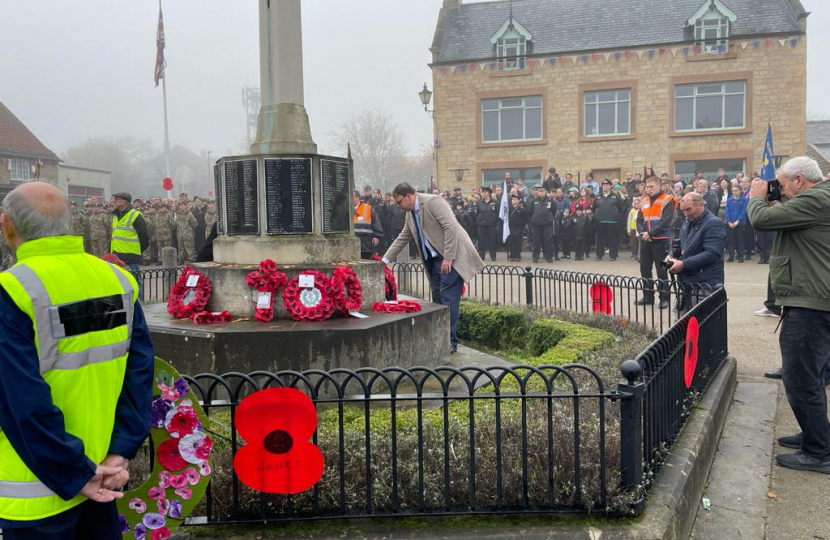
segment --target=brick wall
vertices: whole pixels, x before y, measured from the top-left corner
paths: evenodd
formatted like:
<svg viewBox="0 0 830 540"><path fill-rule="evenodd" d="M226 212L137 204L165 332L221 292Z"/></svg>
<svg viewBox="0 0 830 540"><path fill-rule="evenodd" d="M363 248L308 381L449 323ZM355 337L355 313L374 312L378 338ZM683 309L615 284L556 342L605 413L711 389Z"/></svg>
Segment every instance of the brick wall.
<svg viewBox="0 0 830 540"><path fill-rule="evenodd" d="M782 47L778 39L773 39L771 48L763 38L756 50L752 40L735 42L728 53L721 55L684 55L681 49L675 57L670 48L649 58L648 54L622 55L618 62L613 54L606 60L604 53L585 62L580 58L563 64L557 56L554 66L537 64L518 72L500 72L479 66L463 71L433 67L435 138L440 140L437 156L438 183L441 189L451 189L456 183L453 169L467 169L462 184L466 191L481 184L481 168L503 168L521 166L555 166L561 177L567 172L584 174L596 169L620 169L623 176L626 172L642 172L643 166L653 164L656 171L667 170L673 174L673 161L690 159L747 158L747 171L759 169L768 122L773 124L776 154L793 156L804 155L806 143L806 36L792 36L799 39L793 48L788 35ZM745 129L705 135L673 133L673 83L691 82L695 79L728 79L736 75L748 79L746 98L749 106ZM545 98L542 143L480 144L480 98L521 93L527 89L541 90ZM632 105L636 134L621 140L581 141L580 110L582 106L581 89L618 81L633 81L637 89Z"/></svg>

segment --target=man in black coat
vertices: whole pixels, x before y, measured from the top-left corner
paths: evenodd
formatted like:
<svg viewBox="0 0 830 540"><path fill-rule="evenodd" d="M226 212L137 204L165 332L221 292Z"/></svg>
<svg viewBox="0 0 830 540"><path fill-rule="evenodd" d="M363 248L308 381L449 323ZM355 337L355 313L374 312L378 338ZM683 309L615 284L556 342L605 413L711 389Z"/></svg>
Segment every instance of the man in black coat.
<svg viewBox="0 0 830 540"><path fill-rule="evenodd" d="M479 241L478 248L479 256L484 260L485 253L489 251L491 260L496 262L496 252L498 245L498 240L497 235L499 220L499 208L496 201L492 196L492 189L484 186L481 190L482 199L476 203L475 210Z"/></svg>
<svg viewBox="0 0 830 540"><path fill-rule="evenodd" d="M594 199L593 211L596 229L596 260L601 261L607 247L610 259L615 262L618 256L620 237L619 226L625 206L625 201L616 193L612 191L612 182L608 179L603 179L601 193Z"/></svg>
<svg viewBox="0 0 830 540"><path fill-rule="evenodd" d="M534 190L534 195L530 203L530 221L532 232L532 258L534 263L538 262L540 250L544 252L544 257L547 262L553 262L552 238L553 234L554 217L556 213L556 206L553 202L547 195L547 191L542 186L536 186Z"/></svg>

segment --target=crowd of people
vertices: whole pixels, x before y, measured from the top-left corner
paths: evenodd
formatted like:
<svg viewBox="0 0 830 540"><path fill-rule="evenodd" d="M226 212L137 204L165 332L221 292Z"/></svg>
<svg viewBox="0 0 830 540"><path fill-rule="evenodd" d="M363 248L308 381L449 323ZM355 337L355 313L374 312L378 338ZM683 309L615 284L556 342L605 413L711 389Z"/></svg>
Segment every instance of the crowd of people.
<svg viewBox="0 0 830 540"><path fill-rule="evenodd" d="M606 256L612 261L618 260L620 248L630 249L632 259L639 260L645 222L641 206L646 199L664 193L671 210L666 237L677 238L685 219L679 203L685 194L694 192L700 194L708 211L726 223L728 235L725 253L727 262L742 263L758 255L758 264L768 264L772 240L771 233L755 231L746 218L751 179L760 176L755 171L749 177L740 172L730 178L722 168L711 183L700 170L687 182L678 174L672 180L667 172L657 173L647 166L643 173L628 173L624 179L597 179L590 173L579 183L575 183L573 174L567 172L563 180L552 167L542 183L530 186L521 178L514 180L508 172L503 183L472 189L468 194L458 185L452 192L433 189L432 193L446 200L458 221L471 238L481 258L496 262L500 249L505 249L508 262L522 261L522 250L528 249L535 264L541 259L550 262L567 259L583 260L593 253L598 262ZM371 215L355 216L355 223L365 228L357 234L366 240L361 248L365 255L382 254L404 227L404 214L394 203L391 195L366 185L362 194L354 192L355 210L362 204L371 207ZM660 193L648 194L646 181L651 177L657 180ZM505 185L507 189L508 204L505 228L502 209ZM413 247L409 256L417 257Z"/></svg>
<svg viewBox="0 0 830 540"><path fill-rule="evenodd" d="M129 201L132 207L142 214L149 240L149 246L142 253L141 261L143 265L161 264L162 248L171 246L177 249L178 264L194 261L217 219L215 201L196 196L191 200L186 192L176 198L164 199L157 197L139 198ZM71 228L73 235L84 237L84 248L87 253L100 257L111 252L111 247L114 213L117 209L115 195L106 202L90 196L80 207L76 202L71 203ZM0 237L0 270L11 266L14 261L12 251Z"/></svg>

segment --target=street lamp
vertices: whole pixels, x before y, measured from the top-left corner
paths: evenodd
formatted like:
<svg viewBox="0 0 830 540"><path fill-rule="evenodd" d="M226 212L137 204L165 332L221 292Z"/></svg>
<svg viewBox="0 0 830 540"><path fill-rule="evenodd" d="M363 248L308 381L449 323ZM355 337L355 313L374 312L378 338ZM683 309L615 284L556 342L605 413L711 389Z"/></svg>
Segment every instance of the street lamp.
<svg viewBox="0 0 830 540"><path fill-rule="evenodd" d="M426 83L424 83L423 88L418 94L422 103L424 107L425 112L432 113L428 108L430 103L433 92L428 89Z"/></svg>

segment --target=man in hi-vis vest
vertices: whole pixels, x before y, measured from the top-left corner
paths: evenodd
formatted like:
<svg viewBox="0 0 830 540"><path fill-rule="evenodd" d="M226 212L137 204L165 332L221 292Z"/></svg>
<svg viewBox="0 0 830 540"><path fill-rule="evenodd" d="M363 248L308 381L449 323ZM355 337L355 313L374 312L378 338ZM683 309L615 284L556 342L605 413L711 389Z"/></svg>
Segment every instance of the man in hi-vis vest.
<svg viewBox="0 0 830 540"><path fill-rule="evenodd" d="M111 252L122 260L138 282L138 298L143 299L143 281L140 275L140 265L143 253L150 246L150 237L146 222L140 212L131 206L132 199L131 194L122 192L113 195L115 205L115 209L112 213L112 227Z"/></svg>
<svg viewBox="0 0 830 540"><path fill-rule="evenodd" d="M5 540L60 539L121 539L116 500L129 477L127 467L149 432L154 359L153 347L137 295L137 285L130 273L84 252L83 237L71 236L69 201L55 186L36 181L16 187L3 201L6 212L0 219L4 235L19 261L0 276L0 524Z"/></svg>

